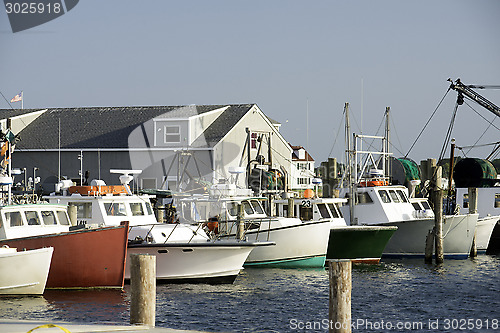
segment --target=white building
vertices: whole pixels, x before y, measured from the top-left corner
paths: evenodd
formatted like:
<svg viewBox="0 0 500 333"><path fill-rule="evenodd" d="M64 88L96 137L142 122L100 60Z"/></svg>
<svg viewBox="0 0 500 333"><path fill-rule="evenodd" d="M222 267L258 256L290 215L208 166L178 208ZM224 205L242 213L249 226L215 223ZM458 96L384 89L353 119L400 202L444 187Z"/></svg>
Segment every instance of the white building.
<svg viewBox="0 0 500 333"><path fill-rule="evenodd" d="M315 177L314 168L315 170L315 161L309 154L302 146L290 146L293 150L292 157L291 180L291 190L297 190L314 189L314 185L312 182Z"/></svg>

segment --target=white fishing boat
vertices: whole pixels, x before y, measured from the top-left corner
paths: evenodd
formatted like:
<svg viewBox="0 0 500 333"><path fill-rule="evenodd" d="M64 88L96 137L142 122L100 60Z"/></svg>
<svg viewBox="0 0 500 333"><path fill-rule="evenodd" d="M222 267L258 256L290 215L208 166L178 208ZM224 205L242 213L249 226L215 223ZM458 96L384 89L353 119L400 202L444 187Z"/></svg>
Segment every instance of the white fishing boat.
<svg viewBox="0 0 500 333"><path fill-rule="evenodd" d="M497 239L491 239L495 229L500 231L500 186L496 186L492 187L477 187L477 211L479 215L476 232L476 245L478 253L485 253L488 249L491 241L492 246L499 246L493 242ZM469 197L467 188L456 188L456 200L457 206L461 214L463 214L467 212L469 208Z"/></svg>
<svg viewBox="0 0 500 333"><path fill-rule="evenodd" d="M397 230L388 243L384 251L384 256L401 257L424 256L427 235L434 229L434 213L430 208L425 198L409 200L409 193L406 187L398 185L390 185L386 170L389 156L388 127L386 125L386 136L353 135L354 139L351 145L351 137L348 120L348 105L346 105L346 152L348 163L348 186L341 189L339 196L349 198L349 204L342 207L343 214L350 225L363 225L398 226ZM444 217L443 226L443 245L445 258L465 259L469 256L476 228L478 214L457 214Z"/></svg>
<svg viewBox="0 0 500 333"><path fill-rule="evenodd" d="M19 251L15 248L11 248L3 245L0 249L0 295L40 295L44 292L48 275L53 252L53 248L50 247L32 250Z"/></svg>
<svg viewBox="0 0 500 333"><path fill-rule="evenodd" d="M302 221L298 218L290 218L279 216L269 216L265 213L262 203L266 198L252 196L252 191L248 189L239 189L233 184L218 184L211 187L209 195L195 195L183 198L178 200L178 207L182 221L189 224L196 223L204 225L209 229L212 236L217 239L235 239L243 237L249 241L264 242L275 242L275 246L257 248L252 251L244 264L247 266L312 267L323 267L328 243L329 231L332 225L332 220Z"/></svg>
<svg viewBox="0 0 500 333"><path fill-rule="evenodd" d="M170 224L161 223L157 221L150 203L151 196L132 194L127 184L132 178L131 174L141 172L125 170L111 170L115 173L126 173L120 177L122 185L118 186L108 186L101 181L95 180L88 186L72 186L60 187L63 193L58 195L54 193L46 198L49 202L66 204L75 217L78 224L115 226L127 220L130 227L127 254L151 254L157 257L156 266L157 279L161 281L180 282L232 283L242 268L245 261L252 250L258 246L269 246L273 243L259 243L244 241L223 241L211 239L200 226L192 226L178 223ZM126 279L130 278L129 260L127 260L125 275Z"/></svg>
<svg viewBox="0 0 500 333"><path fill-rule="evenodd" d="M321 221L329 221L330 225L329 238L327 252L327 259L350 259L354 262L359 263L376 264L380 262L382 253L387 243L397 228L388 226L347 226L341 212L340 207L346 203L348 199L340 198L328 198L314 197L313 192L301 198L295 197L284 200L275 200L277 211L277 215L284 217L297 215L302 222Z"/></svg>

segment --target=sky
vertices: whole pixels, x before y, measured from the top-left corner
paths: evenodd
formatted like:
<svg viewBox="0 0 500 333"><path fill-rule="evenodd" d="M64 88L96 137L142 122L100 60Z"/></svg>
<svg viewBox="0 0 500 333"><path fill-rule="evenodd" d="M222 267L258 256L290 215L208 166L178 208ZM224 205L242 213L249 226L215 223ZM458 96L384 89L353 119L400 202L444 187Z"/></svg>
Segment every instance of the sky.
<svg viewBox="0 0 500 333"><path fill-rule="evenodd" d="M99 106L220 104L256 103L265 114L282 124L280 132L291 144L304 146L318 163L330 157L344 160L344 103L349 102L353 132L371 135L382 134L380 127L386 107L391 109L391 142L395 157L406 156L418 162L428 158L438 158L452 117L457 94L448 90L447 78L460 79L466 84L500 85L500 0L353 1L231 0L222 1L110 0L85 0L61 17L28 30L13 33L5 10L0 13L0 91L9 100L22 90L24 94L24 108ZM496 142L500 139L500 119L473 102L459 106L452 136L459 147ZM487 147L456 153L461 156L485 158L493 148ZM495 104L500 105L500 88L477 91ZM434 111L433 116L421 137L408 152ZM9 108L9 104L0 96L0 108ZM18 102L11 105L20 109Z"/></svg>

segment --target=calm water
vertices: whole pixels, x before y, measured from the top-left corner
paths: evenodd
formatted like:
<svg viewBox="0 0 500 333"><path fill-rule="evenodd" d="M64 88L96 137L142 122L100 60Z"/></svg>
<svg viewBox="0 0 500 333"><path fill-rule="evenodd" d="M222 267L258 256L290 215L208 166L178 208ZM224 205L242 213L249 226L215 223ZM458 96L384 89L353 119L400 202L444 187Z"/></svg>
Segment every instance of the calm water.
<svg viewBox="0 0 500 333"><path fill-rule="evenodd" d="M425 265L422 260L385 260L378 266L355 266L353 270L352 313L355 332L500 332L500 257L484 255L472 260L446 261L443 266ZM179 329L193 329L218 332L323 332L327 330L328 310L328 273L321 269L265 269L251 268L243 271L233 285L158 285L156 325ZM122 291L47 291L43 297L16 298L0 298L0 318L61 320L91 323L115 322L128 325L129 317L129 285Z"/></svg>

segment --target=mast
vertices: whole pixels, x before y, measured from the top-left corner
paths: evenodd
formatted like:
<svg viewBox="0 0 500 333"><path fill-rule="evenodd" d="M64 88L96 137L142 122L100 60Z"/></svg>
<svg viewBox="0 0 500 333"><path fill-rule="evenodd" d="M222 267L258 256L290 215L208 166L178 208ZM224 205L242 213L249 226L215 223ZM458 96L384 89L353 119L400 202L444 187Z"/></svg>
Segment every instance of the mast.
<svg viewBox="0 0 500 333"><path fill-rule="evenodd" d="M384 165L383 163L384 176L388 179L390 179L391 172L390 167L390 159L389 155L390 149L390 121L389 117L390 113L390 107L386 107L386 111L385 134L385 153L388 153L383 157Z"/></svg>
<svg viewBox="0 0 500 333"><path fill-rule="evenodd" d="M348 202L349 206L350 225L355 225L356 221L354 217L355 199L355 188L353 174L353 163L355 163L353 160L353 152L351 140L350 126L349 113L349 103L345 103L344 111L345 113L345 126L346 164L348 178L349 198Z"/></svg>

